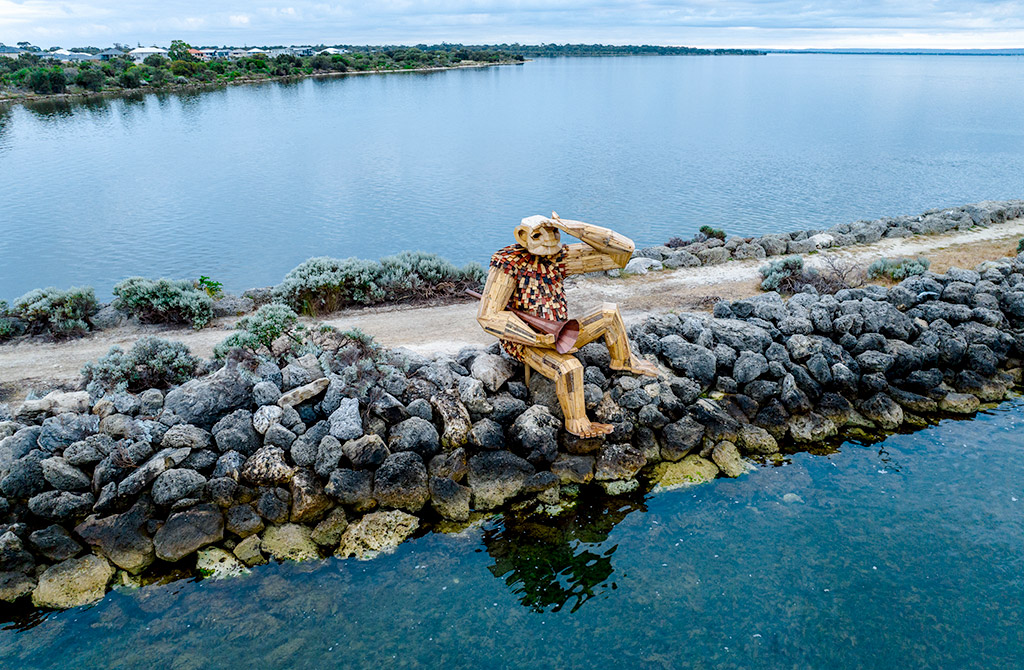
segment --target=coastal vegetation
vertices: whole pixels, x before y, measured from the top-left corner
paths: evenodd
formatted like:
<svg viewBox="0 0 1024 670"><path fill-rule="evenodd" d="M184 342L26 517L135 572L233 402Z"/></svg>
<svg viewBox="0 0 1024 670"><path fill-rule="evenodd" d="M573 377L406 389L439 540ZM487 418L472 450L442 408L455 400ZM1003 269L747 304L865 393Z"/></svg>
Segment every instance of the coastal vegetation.
<svg viewBox="0 0 1024 670"><path fill-rule="evenodd" d="M344 49L345 53L318 53L307 56L284 54L272 57L265 53L257 53L239 58L221 58L208 61L199 60L190 53L191 46L176 40L168 52L169 58L156 54L147 57L140 64L125 56L117 56L103 61L91 60L62 63L42 52L18 54L16 58L0 57L0 94L53 94L132 90L141 88L160 89L177 86L195 86L345 72L383 72L454 67L468 62L486 64L521 62L524 57L506 51L450 45L402 47L349 46Z"/></svg>
<svg viewBox="0 0 1024 670"><path fill-rule="evenodd" d="M213 300L206 290L199 288L196 282L190 280L148 279L141 277L130 277L114 286L113 292L116 297L115 307L138 318L142 323L186 323L197 329L206 326L214 318L213 309Z"/></svg>
<svg viewBox="0 0 1024 670"><path fill-rule="evenodd" d="M290 271L274 290L274 297L303 315L323 315L351 305L370 305L385 302L399 302L415 298L426 299L459 295L467 288L478 288L486 276L483 268L478 263L469 263L460 268L437 255L421 252L404 252L375 262L356 258L340 259L321 257L309 259Z"/></svg>
<svg viewBox="0 0 1024 670"><path fill-rule="evenodd" d="M920 275L927 271L930 266L930 261L922 256L915 258L881 258L873 262L867 269L868 278L873 279L885 278L891 281L898 281L914 275Z"/></svg>
<svg viewBox="0 0 1024 670"><path fill-rule="evenodd" d="M117 346L112 347L108 353L96 361L86 363L82 370L84 388L95 398L110 393L137 392L152 388L164 389L181 384L194 377L201 362L184 344L147 335L135 342L127 353Z"/></svg>
<svg viewBox="0 0 1024 670"><path fill-rule="evenodd" d="M42 289L35 289L18 298L10 306L4 301L0 301L0 341L25 333L36 335L48 334L55 339L64 339L81 335L89 330L89 319L97 306L93 289L89 287L77 287L65 290L52 287Z"/></svg>

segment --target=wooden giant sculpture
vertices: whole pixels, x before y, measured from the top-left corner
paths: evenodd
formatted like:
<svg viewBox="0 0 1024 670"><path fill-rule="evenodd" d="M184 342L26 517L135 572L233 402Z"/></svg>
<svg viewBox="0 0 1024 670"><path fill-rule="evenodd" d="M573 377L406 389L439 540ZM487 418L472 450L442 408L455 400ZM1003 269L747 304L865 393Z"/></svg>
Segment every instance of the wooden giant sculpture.
<svg viewBox="0 0 1024 670"><path fill-rule="evenodd" d="M520 314L557 322L566 322L568 314L563 282L565 276L624 267L632 255L634 243L628 238L608 229L578 221L562 220L553 212L551 218L532 216L524 219L514 232L517 243L501 249L493 255L477 318L484 330L498 337L507 354L524 363L528 375L531 368L554 381L568 432L587 439L610 433L614 426L589 421L586 415L583 386L583 366L566 346L557 346L554 332L537 332ZM604 303L599 309L578 319L579 331L574 346L578 347L604 337L610 354L612 369L658 377L658 369L651 363L640 359L631 352L624 322L615 303ZM561 245L559 230L580 240L579 244Z"/></svg>

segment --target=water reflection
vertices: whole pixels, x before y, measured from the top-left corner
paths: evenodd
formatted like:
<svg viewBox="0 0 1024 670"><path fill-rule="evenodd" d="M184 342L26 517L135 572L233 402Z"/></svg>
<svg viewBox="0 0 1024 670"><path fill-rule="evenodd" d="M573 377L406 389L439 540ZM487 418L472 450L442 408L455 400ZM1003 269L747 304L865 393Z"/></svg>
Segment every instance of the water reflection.
<svg viewBox="0 0 1024 670"><path fill-rule="evenodd" d="M488 568L495 577L502 578L523 605L537 612L549 611L556 612L568 605L571 612L576 612L587 601L618 587L611 578L614 572L612 557L618 545L604 546L611 530L630 513L646 509L644 503L624 500L602 501L594 496L581 500L575 512L557 518L505 516L502 523L485 531L482 540L487 552L494 558L494 564Z"/></svg>

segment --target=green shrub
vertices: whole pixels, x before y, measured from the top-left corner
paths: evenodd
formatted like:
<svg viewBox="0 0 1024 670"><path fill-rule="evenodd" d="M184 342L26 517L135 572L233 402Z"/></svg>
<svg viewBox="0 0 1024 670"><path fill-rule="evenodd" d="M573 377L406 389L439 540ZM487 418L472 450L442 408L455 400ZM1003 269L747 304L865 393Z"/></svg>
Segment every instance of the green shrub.
<svg viewBox="0 0 1024 670"><path fill-rule="evenodd" d="M800 256L792 256L771 262L759 269L762 278L761 289L767 291L792 292L796 283L802 276L804 271L803 260Z"/></svg>
<svg viewBox="0 0 1024 670"><path fill-rule="evenodd" d="M724 241L726 237L725 231L706 225L699 227L699 232L705 236L705 238L716 238Z"/></svg>
<svg viewBox="0 0 1024 670"><path fill-rule="evenodd" d="M217 359L224 358L232 349L241 348L257 353L262 349L272 350L273 342L283 335L287 335L297 343L302 342L298 334L303 328L298 322L298 315L288 306L278 303L272 303L263 306L250 316L240 319L236 325L236 331L215 347L214 354Z"/></svg>
<svg viewBox="0 0 1024 670"><path fill-rule="evenodd" d="M106 76L102 69L97 67L84 67L79 72L75 79L76 84L90 91L97 92L102 90L106 82Z"/></svg>
<svg viewBox="0 0 1024 670"><path fill-rule="evenodd" d="M203 291L212 298L218 298L222 293L223 283L215 281L204 275L199 278L196 283L197 288Z"/></svg>
<svg viewBox="0 0 1024 670"><path fill-rule="evenodd" d="M86 362L81 371L88 391L92 397L98 397L110 392L129 391L135 392L151 388L165 388L183 383L194 377L200 360L192 355L185 344L148 336L137 341L127 353L117 346L112 347L106 355L95 362Z"/></svg>
<svg viewBox="0 0 1024 670"><path fill-rule="evenodd" d="M1024 238L1022 238L1019 242L1017 248L1017 253L1020 254L1020 253L1024 253Z"/></svg>
<svg viewBox="0 0 1024 670"><path fill-rule="evenodd" d="M325 257L310 258L289 272L280 285L275 288L275 297L302 314L316 315L330 313L350 304L371 304L383 300L385 294L379 283L381 279L381 266L375 262L352 258L342 260Z"/></svg>
<svg viewBox="0 0 1024 670"><path fill-rule="evenodd" d="M161 278L154 280L141 277L131 277L115 285L113 292L117 298L115 305L117 309L134 314L142 321L148 323L188 323L197 329L204 327L213 319L213 299L191 281Z"/></svg>
<svg viewBox="0 0 1024 670"><path fill-rule="evenodd" d="M50 287L45 289L35 289L17 299L10 310L13 316L18 317L26 322L28 331L32 334L48 333L59 339L82 335L89 330L88 319L97 307L94 292L91 287L77 287L66 290Z"/></svg>
<svg viewBox="0 0 1024 670"><path fill-rule="evenodd" d="M867 273L869 279L886 278L895 281L899 281L910 276L923 274L930 266L930 261L922 256L917 258L898 258L894 259L884 258L878 259L869 266Z"/></svg>
<svg viewBox="0 0 1024 670"><path fill-rule="evenodd" d="M486 274L479 264L471 263L459 268L449 261L437 255L423 252L403 252L399 254L381 259L380 263L382 270L381 281L388 300L403 300L414 296L427 298L439 295L448 295L460 292L466 288L476 287L483 283Z"/></svg>
<svg viewBox="0 0 1024 670"><path fill-rule="evenodd" d="M118 78L118 82L121 87L130 89L139 87L142 82L141 72L139 68L135 67L131 67L120 74Z"/></svg>

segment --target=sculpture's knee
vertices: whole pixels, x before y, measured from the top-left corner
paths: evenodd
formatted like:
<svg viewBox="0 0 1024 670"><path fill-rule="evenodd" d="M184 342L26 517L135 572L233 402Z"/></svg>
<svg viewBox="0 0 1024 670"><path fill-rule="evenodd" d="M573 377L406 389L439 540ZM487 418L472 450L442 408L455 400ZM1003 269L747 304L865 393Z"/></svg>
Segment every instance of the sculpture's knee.
<svg viewBox="0 0 1024 670"><path fill-rule="evenodd" d="M557 367L557 373L559 377L563 377L570 376L574 374L582 374L583 367L579 360L574 357L570 357L560 361Z"/></svg>

